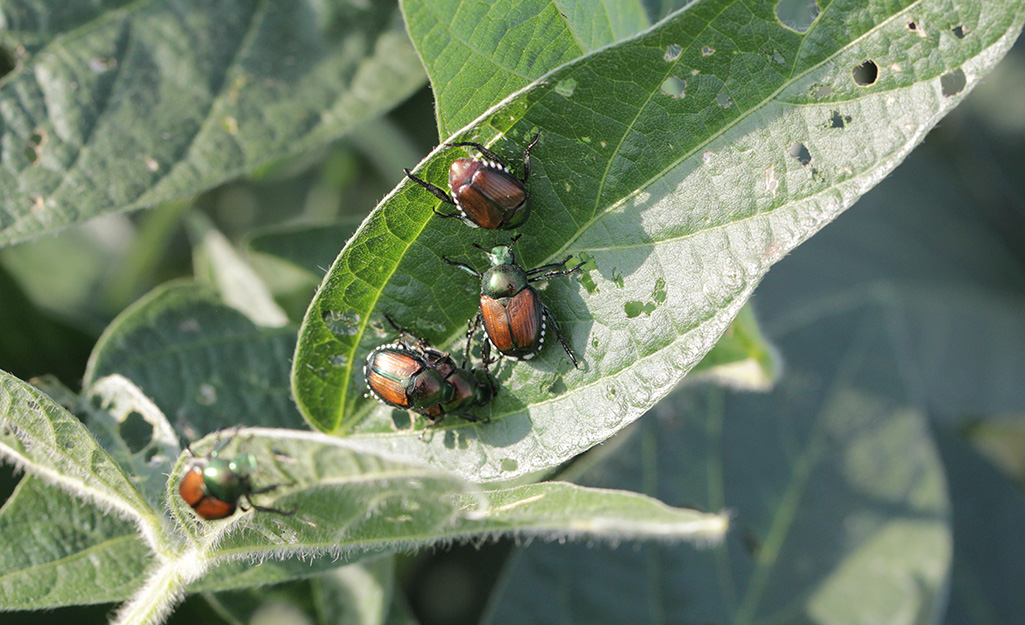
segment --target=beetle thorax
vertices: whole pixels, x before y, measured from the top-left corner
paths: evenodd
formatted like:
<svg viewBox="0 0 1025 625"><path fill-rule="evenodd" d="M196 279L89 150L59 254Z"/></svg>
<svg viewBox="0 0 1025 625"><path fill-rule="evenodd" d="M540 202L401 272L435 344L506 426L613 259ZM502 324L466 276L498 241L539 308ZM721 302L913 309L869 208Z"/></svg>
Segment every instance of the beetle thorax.
<svg viewBox="0 0 1025 625"><path fill-rule="evenodd" d="M517 265L500 265L491 268L484 275L482 281L482 294L494 298L511 297L525 288L528 284L526 272L523 268Z"/></svg>
<svg viewBox="0 0 1025 625"><path fill-rule="evenodd" d="M449 179L450 188L454 190L461 185L469 182L473 172L480 167L480 162L469 158L458 158L452 162L450 166Z"/></svg>

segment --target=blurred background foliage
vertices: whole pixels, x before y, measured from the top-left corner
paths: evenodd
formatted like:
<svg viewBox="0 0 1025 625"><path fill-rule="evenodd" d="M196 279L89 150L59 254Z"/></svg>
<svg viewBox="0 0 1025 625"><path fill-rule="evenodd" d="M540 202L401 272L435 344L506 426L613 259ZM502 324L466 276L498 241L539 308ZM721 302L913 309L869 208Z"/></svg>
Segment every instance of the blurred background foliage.
<svg viewBox="0 0 1025 625"><path fill-rule="evenodd" d="M1008 590L1025 572L1000 554L1020 555L1025 533L1022 487L1025 480L1025 208L1025 45L1019 43L961 107L945 118L904 164L834 223L771 270L752 301L768 340L776 342L814 320L830 317L829 332L838 345L864 331L863 322L842 313L879 305L884 320L897 316L915 358L930 377L917 384L944 464L953 521L955 551L949 609L936 623L984 622L1023 622ZM345 223L358 223L401 178L401 168L418 162L437 142L431 91L426 86L390 114L319 151L283 160L248 178L227 183L186 202L171 203L152 210L106 216L55 236L0 249L0 328L0 367L23 379L50 373L72 388L79 388L89 352L105 326L127 305L164 281L193 274L192 250L183 219L197 209L250 256L291 318L298 322L319 280L319 274L296 272L259 258L260 232L323 227L330 237ZM409 607L422 624L476 623L513 544L501 543L401 557L398 570ZM3 623L104 622L113 605L3 615ZM815 366L821 342L783 341L784 371ZM171 623L226 622L203 598L192 597L175 613ZM654 411L671 412L705 390L686 384ZM4 465L2 498L6 498L18 478ZM752 407L764 396L746 394ZM333 257L316 264L325 270Z"/></svg>

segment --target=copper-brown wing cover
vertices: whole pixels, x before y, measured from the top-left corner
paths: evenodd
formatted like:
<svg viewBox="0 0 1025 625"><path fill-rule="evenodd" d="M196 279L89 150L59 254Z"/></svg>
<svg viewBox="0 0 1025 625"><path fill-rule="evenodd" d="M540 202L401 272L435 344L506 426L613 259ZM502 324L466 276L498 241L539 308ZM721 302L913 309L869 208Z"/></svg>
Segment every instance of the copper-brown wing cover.
<svg viewBox="0 0 1025 625"><path fill-rule="evenodd" d="M416 359L407 354L389 351L381 351L376 354L373 361L368 369L367 378L368 385L384 400L396 406L406 407L410 405L404 382L414 376L422 368L422 364Z"/></svg>
<svg viewBox="0 0 1025 625"><path fill-rule="evenodd" d="M538 338L538 326L540 319L536 292L531 288L525 288L511 298L493 299L485 295L481 296L480 303L484 324L493 345L501 352L510 355L519 355L518 353L532 353L536 348L535 342Z"/></svg>

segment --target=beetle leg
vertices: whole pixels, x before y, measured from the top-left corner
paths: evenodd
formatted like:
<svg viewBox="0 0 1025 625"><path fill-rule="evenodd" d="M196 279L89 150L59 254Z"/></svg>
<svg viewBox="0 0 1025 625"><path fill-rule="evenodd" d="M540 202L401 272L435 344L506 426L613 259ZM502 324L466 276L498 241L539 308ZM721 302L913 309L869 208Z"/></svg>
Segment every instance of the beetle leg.
<svg viewBox="0 0 1025 625"><path fill-rule="evenodd" d="M451 260L443 256L442 259L445 262L449 264L457 267L467 273L477 278L477 279L481 279L482 275L467 264Z"/></svg>
<svg viewBox="0 0 1025 625"><path fill-rule="evenodd" d="M473 147L483 156L487 159L495 162L509 169L505 162L496 154L479 143L473 142L446 143L447 147Z"/></svg>
<svg viewBox="0 0 1025 625"><path fill-rule="evenodd" d="M383 315L390 325L402 336L412 339L421 350L426 350L430 345L427 340L415 334L408 330L401 327L385 312Z"/></svg>
<svg viewBox="0 0 1025 625"><path fill-rule="evenodd" d="M458 415L463 419L470 422L475 423L481 423L486 424L491 422L490 417L478 417L474 415L467 413Z"/></svg>
<svg viewBox="0 0 1025 625"><path fill-rule="evenodd" d="M547 306L543 306L543 313L551 324L556 336L562 345L567 354L571 360L575 368L580 368L575 355L565 339L560 329L556 320L550 311Z"/></svg>
<svg viewBox="0 0 1025 625"><path fill-rule="evenodd" d="M541 275L528 278L528 282L532 282L546 280L556 277L570 274L579 270L587 262L585 261L569 269L549 271Z"/></svg>
<svg viewBox="0 0 1025 625"><path fill-rule="evenodd" d="M523 164L524 162L524 173L521 182L525 183L529 177L530 171L530 154L531 150L537 143L541 133L537 133L531 142L524 151Z"/></svg>
<svg viewBox="0 0 1025 625"><path fill-rule="evenodd" d="M466 369L470 359L471 351L472 338L477 329L478 328L482 318L481 314L478 311L477 315L468 322L468 330L466 336L466 345L464 351L464 357L460 368ZM482 355L484 350L482 346Z"/></svg>
<svg viewBox="0 0 1025 625"><path fill-rule="evenodd" d="M413 175L409 169L403 169L406 176L423 187L442 201L449 204L455 205L454 201L449 194L440 188ZM458 214L451 215L439 214L435 208L435 212L441 216L450 217L458 216Z"/></svg>
<svg viewBox="0 0 1025 625"><path fill-rule="evenodd" d="M294 515L298 509L298 505L290 510L283 510L276 508L258 505L253 502L248 495L244 495L244 497L252 509L264 512L271 512L286 516ZM240 501L240 506L245 512L246 508L243 508ZM256 491L260 493L264 491Z"/></svg>
<svg viewBox="0 0 1025 625"><path fill-rule="evenodd" d="M564 267L572 257L572 255L568 255L563 261L556 263L552 263L536 267L526 271L527 276L533 276L539 273L558 269Z"/></svg>

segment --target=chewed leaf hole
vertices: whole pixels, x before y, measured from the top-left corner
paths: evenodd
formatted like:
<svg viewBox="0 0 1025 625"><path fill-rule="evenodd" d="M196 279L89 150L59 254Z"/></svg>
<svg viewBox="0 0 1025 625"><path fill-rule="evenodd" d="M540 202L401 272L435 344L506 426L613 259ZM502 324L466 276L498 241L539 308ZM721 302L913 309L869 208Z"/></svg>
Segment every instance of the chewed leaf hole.
<svg viewBox="0 0 1025 625"><path fill-rule="evenodd" d="M719 92L716 97L716 102L720 107L725 108L729 108L732 104L732 100L729 95L724 92Z"/></svg>
<svg viewBox="0 0 1025 625"><path fill-rule="evenodd" d="M829 128L837 128L842 129L853 120L850 115L842 115L839 111L833 110L828 125Z"/></svg>
<svg viewBox="0 0 1025 625"><path fill-rule="evenodd" d="M775 14L782 25L789 29L802 34L808 31L812 24L821 12L816 0L781 0L776 5Z"/></svg>
<svg viewBox="0 0 1025 625"><path fill-rule="evenodd" d="M958 25L952 28L952 32L958 39L962 39L966 36L966 32L962 25Z"/></svg>
<svg viewBox="0 0 1025 625"><path fill-rule="evenodd" d="M153 432L153 427L139 412L133 411L119 424L119 433L132 454L138 453L152 442Z"/></svg>
<svg viewBox="0 0 1025 625"><path fill-rule="evenodd" d="M878 67L874 61L867 60L854 68L852 72L854 81L860 86L868 86L874 84L878 77Z"/></svg>
<svg viewBox="0 0 1025 625"><path fill-rule="evenodd" d="M788 154L797 160L803 166L809 165L812 159L810 152L806 146L802 143L793 143L788 149Z"/></svg>
<svg viewBox="0 0 1025 625"><path fill-rule="evenodd" d="M661 91L672 98L679 99L685 97L687 84L686 81L676 76L672 76L663 81L661 87Z"/></svg>
<svg viewBox="0 0 1025 625"><path fill-rule="evenodd" d="M577 85L577 81L571 77L561 80L556 84L555 89L556 92L564 97L571 97L573 94Z"/></svg>
<svg viewBox="0 0 1025 625"><path fill-rule="evenodd" d="M822 99L827 97L831 94L832 88L830 85L818 85L813 88L811 93L812 97L818 99Z"/></svg>
<svg viewBox="0 0 1025 625"><path fill-rule="evenodd" d="M944 96L949 97L961 92L965 88L967 80L963 70L959 69L953 71L941 76L941 88Z"/></svg>
<svg viewBox="0 0 1025 625"><path fill-rule="evenodd" d="M682 47L676 44L670 44L666 49L664 56L664 58L667 62L671 62L675 61L679 58L682 53Z"/></svg>

